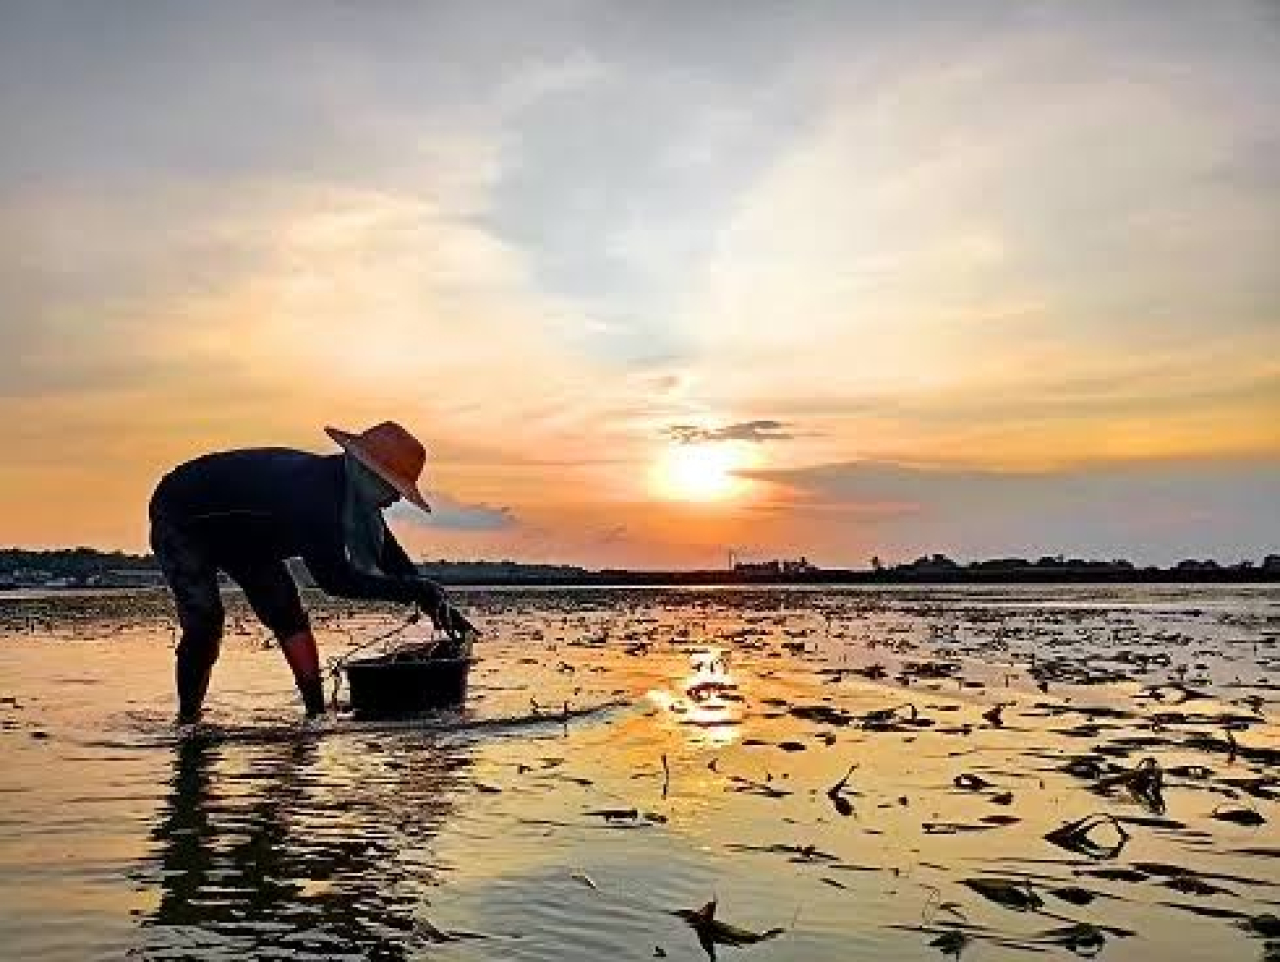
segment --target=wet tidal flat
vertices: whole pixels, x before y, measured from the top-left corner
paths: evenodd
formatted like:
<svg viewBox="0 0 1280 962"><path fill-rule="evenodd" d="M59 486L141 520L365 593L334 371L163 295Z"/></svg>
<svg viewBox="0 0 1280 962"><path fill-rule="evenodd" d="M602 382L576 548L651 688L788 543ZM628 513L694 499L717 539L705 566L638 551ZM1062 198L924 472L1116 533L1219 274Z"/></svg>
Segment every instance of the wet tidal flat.
<svg viewBox="0 0 1280 962"><path fill-rule="evenodd" d="M0 955L25 959L762 959L1280 959L1280 588L1112 585L1071 587L494 591L458 593L483 631L467 711L393 723L358 722L341 713L316 726L302 725L286 665L235 597L204 725L182 738L172 727L172 615L161 592L0 597ZM332 657L399 625L398 613L315 599L312 608L324 654Z"/></svg>

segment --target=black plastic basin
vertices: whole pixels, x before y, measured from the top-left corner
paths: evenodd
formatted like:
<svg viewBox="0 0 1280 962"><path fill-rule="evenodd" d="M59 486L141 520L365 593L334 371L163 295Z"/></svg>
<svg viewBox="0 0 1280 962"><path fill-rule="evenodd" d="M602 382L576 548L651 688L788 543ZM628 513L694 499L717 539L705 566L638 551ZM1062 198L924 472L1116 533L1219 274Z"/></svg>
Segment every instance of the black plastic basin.
<svg viewBox="0 0 1280 962"><path fill-rule="evenodd" d="M408 658L392 655L353 660L345 665L353 713L359 718L384 718L410 715L435 709L458 707L465 701L468 675L472 658Z"/></svg>

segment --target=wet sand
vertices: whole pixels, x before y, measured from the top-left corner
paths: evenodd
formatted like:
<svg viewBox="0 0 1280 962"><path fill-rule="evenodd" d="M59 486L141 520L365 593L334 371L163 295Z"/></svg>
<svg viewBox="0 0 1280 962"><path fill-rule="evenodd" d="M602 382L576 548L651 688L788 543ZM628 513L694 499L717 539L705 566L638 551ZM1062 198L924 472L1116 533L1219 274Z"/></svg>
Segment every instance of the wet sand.
<svg viewBox="0 0 1280 962"><path fill-rule="evenodd" d="M0 939L7 958L706 959L1004 959L1097 954L1108 959L1254 959L1280 956L1280 728L1280 588L1072 586L1021 588L465 592L461 598L485 631L467 712L397 724L359 723L344 717L302 726L284 661L236 602L202 730L183 739L171 727L172 625L163 596L152 593L0 598ZM396 624L396 613L315 600L323 653L331 656Z"/></svg>

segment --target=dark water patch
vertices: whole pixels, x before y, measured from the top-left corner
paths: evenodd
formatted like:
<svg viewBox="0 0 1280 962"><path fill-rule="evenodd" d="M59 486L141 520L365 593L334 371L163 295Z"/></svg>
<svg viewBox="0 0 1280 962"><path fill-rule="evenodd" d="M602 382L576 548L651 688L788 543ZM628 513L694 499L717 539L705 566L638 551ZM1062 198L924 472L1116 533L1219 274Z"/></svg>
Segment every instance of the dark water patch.
<svg viewBox="0 0 1280 962"><path fill-rule="evenodd" d="M395 791L351 794L338 782L332 787L347 798L336 821L327 794L315 795L316 784L332 781L316 771L317 745L306 741L252 747L252 766L232 786L225 778L239 762L226 754L227 746L212 740L188 739L175 746L169 790L151 833L154 854L132 874L137 883L158 891L157 905L141 920L146 936L138 954L145 958L163 958L191 932L217 938L243 957L285 954L297 959L328 958L337 950L381 958L403 958L423 923L416 917L417 901L403 886L412 872L413 886L430 886L442 870L430 858L431 839L453 812L462 772L470 762L465 750L422 744L414 753L412 772L394 780ZM425 854L410 866L396 857L408 845Z"/></svg>

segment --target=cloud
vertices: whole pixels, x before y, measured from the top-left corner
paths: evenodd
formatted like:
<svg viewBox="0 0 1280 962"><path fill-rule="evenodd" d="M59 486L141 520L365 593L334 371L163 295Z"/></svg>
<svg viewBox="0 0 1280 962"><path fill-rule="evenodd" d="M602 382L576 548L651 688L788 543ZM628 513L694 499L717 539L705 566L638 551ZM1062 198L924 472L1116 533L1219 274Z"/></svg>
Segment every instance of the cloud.
<svg viewBox="0 0 1280 962"><path fill-rule="evenodd" d="M460 501L442 492L427 492L427 500L433 510L429 515L401 502L389 509L389 514L392 518L427 528L435 528L459 531L499 531L513 529L520 523L510 507Z"/></svg>
<svg viewBox="0 0 1280 962"><path fill-rule="evenodd" d="M609 545L621 542L627 539L629 531L628 526L624 524L618 524L609 527L601 531L597 540L600 545Z"/></svg>
<svg viewBox="0 0 1280 962"><path fill-rule="evenodd" d="M1275 32L1259 23L1261 8L1186 8L1163 24L1120 4L1113 19L1087 18L1051 5L1030 16L995 17L979 31L964 17L942 18L955 37L916 31L900 46L852 45L842 65L829 65L826 100L809 102L808 123L740 196L699 273L684 318L693 339L701 396L711 409L760 409L785 417L799 398L836 422L862 455L895 458L947 446L983 452L992 461L1021 459L1017 437L1037 433L1040 450L1090 457L1112 439L1107 401L1076 403L1055 385L1083 381L1134 388L1127 375L1137 359L1155 358L1176 374L1161 386L1175 395L1147 405L1141 417L1168 453L1207 453L1226 424L1246 448L1276 450L1264 437L1265 409L1257 399L1233 401L1230 414L1193 433L1183 427L1203 420L1202 393L1237 394L1268 376L1276 346L1277 194L1257 188L1274 176L1275 118L1264 111L1280 91L1275 73L1261 67ZM1047 403L1054 405L1052 426L1027 416ZM1087 178L1071 159L1090 156ZM956 424L957 406L973 412ZM830 427L806 411L806 423Z"/></svg>
<svg viewBox="0 0 1280 962"><path fill-rule="evenodd" d="M1273 458L1171 459L1090 464L1044 471L1011 471L879 462L843 462L786 470L754 470L743 475L775 485L772 508L801 526L810 521L815 531L830 527L833 542L854 537L881 550L907 556L937 550L969 557L1067 552L1092 557L1129 557L1133 560L1166 563L1190 556L1259 557L1280 545L1280 524L1273 509L1275 491L1280 488L1280 460Z"/></svg>
<svg viewBox="0 0 1280 962"><path fill-rule="evenodd" d="M779 440L788 440L795 437L787 425L779 421L768 418L734 423L716 428L711 428L685 424L674 425L667 428L665 433L669 438L682 444L708 442L738 441L756 443Z"/></svg>
<svg viewBox="0 0 1280 962"><path fill-rule="evenodd" d="M9 426L0 502L24 507L0 517L6 539L141 545L140 504L164 467L205 450L270 443L320 447L324 422L355 426L394 417L422 433L433 453L432 483L467 496L405 533L437 549L652 562L710 556L712 544L827 545L834 560L862 537L892 544L1006 544L1073 533L1046 525L1092 469L1037 475L997 471L1098 459L1279 453L1277 116L1276 20L1268 4L1176 4L1156 18L1139 2L1084 15L1073 5L954 4L936 18L861 0L839 5L702 5L673 17L667 4L573 3L498 11L478 5L316 6L306 19L233 2L174 12L9 4L0 51L0 415ZM856 477L872 491L832 492L825 476L772 480L784 497L740 511L654 503L646 469L674 441L740 442L763 464L956 460L993 470ZM1196 544L1213 540L1186 518L1224 503L1188 492L1163 529ZM1093 498L1134 498L1118 479ZM93 499L83 498L84 463L96 464ZM997 494L1017 509L1003 530Z"/></svg>

